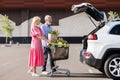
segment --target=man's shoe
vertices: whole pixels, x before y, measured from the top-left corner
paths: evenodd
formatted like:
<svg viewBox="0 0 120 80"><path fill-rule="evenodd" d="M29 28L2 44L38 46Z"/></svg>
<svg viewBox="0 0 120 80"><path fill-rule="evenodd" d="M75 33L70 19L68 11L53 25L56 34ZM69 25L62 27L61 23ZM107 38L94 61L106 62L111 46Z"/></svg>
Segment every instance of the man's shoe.
<svg viewBox="0 0 120 80"><path fill-rule="evenodd" d="M56 72L56 69L52 69L52 72Z"/></svg>
<svg viewBox="0 0 120 80"><path fill-rule="evenodd" d="M44 71L40 74L43 75L47 75L49 73L45 71Z"/></svg>

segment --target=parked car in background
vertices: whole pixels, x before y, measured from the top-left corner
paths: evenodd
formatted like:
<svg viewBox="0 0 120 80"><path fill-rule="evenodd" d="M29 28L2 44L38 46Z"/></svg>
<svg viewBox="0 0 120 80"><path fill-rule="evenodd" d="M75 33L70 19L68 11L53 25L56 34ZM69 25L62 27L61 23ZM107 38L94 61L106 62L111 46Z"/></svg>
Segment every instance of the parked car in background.
<svg viewBox="0 0 120 80"><path fill-rule="evenodd" d="M109 21L108 21L106 16L104 12L100 11L93 6L89 3L81 3L83 4L73 5L72 7L72 11L76 12L74 13L86 12L87 16L88 14L91 20L95 26L96 28L87 35L84 36L83 41L83 48L80 52L80 61L89 65L95 68L104 73L110 78L111 78L115 80L120 80L120 19L116 19ZM97 27L94 22L95 21L92 21L91 17L100 23Z"/></svg>

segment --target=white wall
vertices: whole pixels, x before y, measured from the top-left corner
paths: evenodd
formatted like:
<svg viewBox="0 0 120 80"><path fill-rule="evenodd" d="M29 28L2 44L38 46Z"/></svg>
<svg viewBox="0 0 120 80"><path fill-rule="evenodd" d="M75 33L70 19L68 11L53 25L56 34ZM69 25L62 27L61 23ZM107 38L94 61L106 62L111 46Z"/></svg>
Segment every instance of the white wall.
<svg viewBox="0 0 120 80"><path fill-rule="evenodd" d="M89 32L95 28L95 27L92 23L88 17L86 13L78 13L80 14L76 14L65 18L59 20L59 25L58 29L60 32L61 33L60 36L69 36L67 37L74 36L82 36L89 33ZM96 24L98 24L97 21Z"/></svg>
<svg viewBox="0 0 120 80"><path fill-rule="evenodd" d="M16 26L16 24L13 32L13 37L25 37L29 36L30 26L31 19L29 20L27 20L22 23L21 24L21 25Z"/></svg>

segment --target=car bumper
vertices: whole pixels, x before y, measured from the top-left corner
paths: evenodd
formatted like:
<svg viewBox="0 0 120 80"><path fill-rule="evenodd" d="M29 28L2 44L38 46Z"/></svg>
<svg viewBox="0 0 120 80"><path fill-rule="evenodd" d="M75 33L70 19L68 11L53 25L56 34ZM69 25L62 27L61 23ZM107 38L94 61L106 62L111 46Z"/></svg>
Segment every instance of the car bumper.
<svg viewBox="0 0 120 80"><path fill-rule="evenodd" d="M98 69L102 66L102 60L101 59L97 59L91 54L90 58L86 58L83 54L87 51L84 49L82 51L81 49L80 56L80 60L81 62L89 65L90 66L94 67Z"/></svg>

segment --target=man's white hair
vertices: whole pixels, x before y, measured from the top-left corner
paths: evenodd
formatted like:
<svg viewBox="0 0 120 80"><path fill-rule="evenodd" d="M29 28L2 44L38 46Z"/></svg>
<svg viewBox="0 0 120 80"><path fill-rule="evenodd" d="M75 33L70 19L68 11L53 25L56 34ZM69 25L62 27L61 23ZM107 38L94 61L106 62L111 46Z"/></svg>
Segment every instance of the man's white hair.
<svg viewBox="0 0 120 80"><path fill-rule="evenodd" d="M46 21L49 17L50 18L52 17L50 15L46 15L45 18Z"/></svg>

